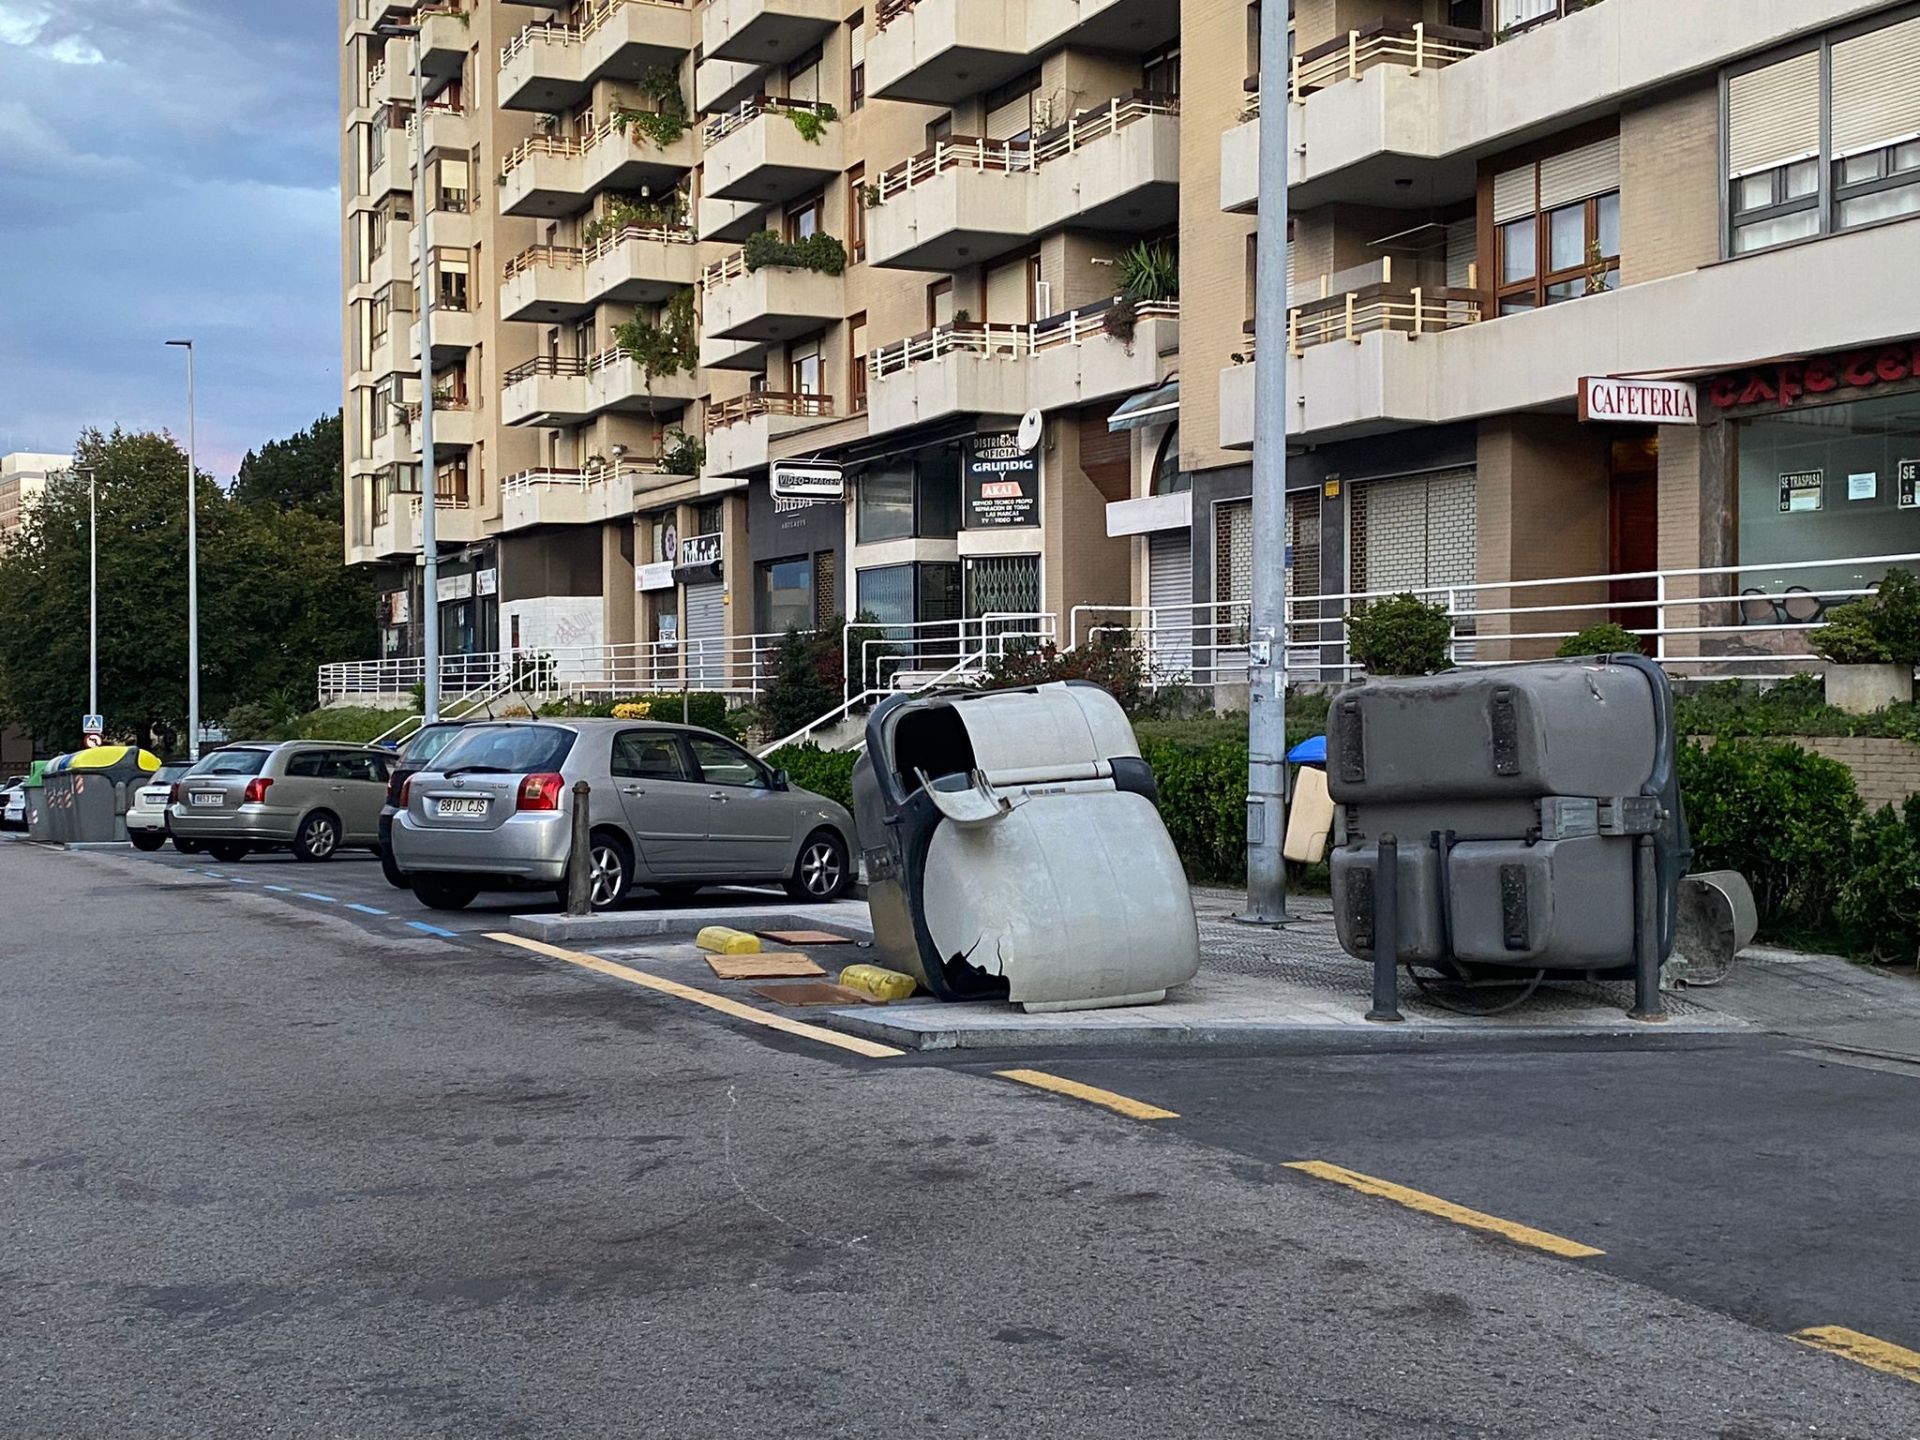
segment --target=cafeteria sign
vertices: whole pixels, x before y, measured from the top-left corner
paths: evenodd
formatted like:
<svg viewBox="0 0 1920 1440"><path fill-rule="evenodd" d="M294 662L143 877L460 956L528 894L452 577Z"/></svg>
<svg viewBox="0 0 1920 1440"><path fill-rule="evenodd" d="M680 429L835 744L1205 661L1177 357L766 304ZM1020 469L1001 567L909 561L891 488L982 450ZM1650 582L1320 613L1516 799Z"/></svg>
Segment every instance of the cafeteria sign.
<svg viewBox="0 0 1920 1440"><path fill-rule="evenodd" d="M1816 511L1823 509L1824 471L1810 471L1780 475L1779 508L1781 513Z"/></svg>
<svg viewBox="0 0 1920 1440"><path fill-rule="evenodd" d="M1023 453L1013 432L976 436L968 447L964 467L965 526L971 529L1039 525L1038 506L1040 475L1038 451Z"/></svg>

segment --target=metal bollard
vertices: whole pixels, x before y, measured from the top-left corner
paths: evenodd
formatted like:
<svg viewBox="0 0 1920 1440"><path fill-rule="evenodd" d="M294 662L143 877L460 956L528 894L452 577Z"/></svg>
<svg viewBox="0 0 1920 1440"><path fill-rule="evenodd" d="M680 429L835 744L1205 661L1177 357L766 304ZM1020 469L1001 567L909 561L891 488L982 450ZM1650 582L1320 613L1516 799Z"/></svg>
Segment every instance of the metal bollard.
<svg viewBox="0 0 1920 1440"><path fill-rule="evenodd" d="M1397 838L1390 834L1380 837L1373 887L1373 1002L1364 1019L1376 1023L1402 1023L1403 1017L1398 1006L1398 933Z"/></svg>
<svg viewBox="0 0 1920 1440"><path fill-rule="evenodd" d="M1634 883L1634 926L1635 996L1629 1019L1658 1024L1669 1019L1660 987L1661 960L1658 951L1658 900L1653 836L1641 834L1636 841Z"/></svg>
<svg viewBox="0 0 1920 1440"><path fill-rule="evenodd" d="M587 916L591 911L591 880L592 858L590 812L590 785L583 779L576 782L572 791L573 803L570 856L567 877L567 900L566 913L570 916Z"/></svg>

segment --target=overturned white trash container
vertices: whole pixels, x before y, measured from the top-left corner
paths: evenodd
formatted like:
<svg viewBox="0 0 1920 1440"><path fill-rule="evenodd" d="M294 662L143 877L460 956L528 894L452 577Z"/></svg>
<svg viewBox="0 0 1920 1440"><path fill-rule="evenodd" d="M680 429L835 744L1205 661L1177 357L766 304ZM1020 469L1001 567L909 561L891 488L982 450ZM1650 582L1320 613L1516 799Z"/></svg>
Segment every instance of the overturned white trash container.
<svg viewBox="0 0 1920 1440"><path fill-rule="evenodd" d="M935 996L948 1001L1003 997L1033 1013L1153 1003L1197 972L1198 930L1185 873L1157 809L1157 788L1122 709L1104 689L1085 681L1018 689L892 696L873 711L852 783L877 948Z"/></svg>

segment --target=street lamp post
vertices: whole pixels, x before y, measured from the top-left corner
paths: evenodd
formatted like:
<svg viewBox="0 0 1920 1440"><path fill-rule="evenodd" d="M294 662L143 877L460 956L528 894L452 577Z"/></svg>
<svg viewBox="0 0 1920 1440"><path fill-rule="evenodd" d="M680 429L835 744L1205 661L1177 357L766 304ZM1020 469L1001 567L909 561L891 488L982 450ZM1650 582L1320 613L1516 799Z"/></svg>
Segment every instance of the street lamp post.
<svg viewBox="0 0 1920 1440"><path fill-rule="evenodd" d="M72 477L85 476L89 486L89 686L88 715L100 715L98 675L98 634L97 495L96 472L94 468L76 466L67 471Z"/></svg>
<svg viewBox="0 0 1920 1440"><path fill-rule="evenodd" d="M421 522L423 638L423 720L429 724L439 718L442 694L438 616L438 582L436 464L433 433L432 317L435 308L427 220L429 200L425 111L427 98L420 27L385 22L375 32L387 38L411 38L414 85L415 185L414 221L416 232L418 314L420 318L421 414L419 435L421 450Z"/></svg>
<svg viewBox="0 0 1920 1440"><path fill-rule="evenodd" d="M1257 241L1255 424L1252 494L1253 568L1250 602L1249 692L1248 893L1244 919L1256 923L1282 923L1287 919L1284 847L1285 822L1286 544L1286 464L1289 346L1287 252L1289 156L1289 27L1280 6L1268 4L1260 28L1259 205Z"/></svg>
<svg viewBox="0 0 1920 1440"><path fill-rule="evenodd" d="M187 365L188 446L187 453L188 707L189 760L197 762L200 757L200 676L198 622L197 551L197 471L194 386L194 340L168 340L165 345L185 349Z"/></svg>

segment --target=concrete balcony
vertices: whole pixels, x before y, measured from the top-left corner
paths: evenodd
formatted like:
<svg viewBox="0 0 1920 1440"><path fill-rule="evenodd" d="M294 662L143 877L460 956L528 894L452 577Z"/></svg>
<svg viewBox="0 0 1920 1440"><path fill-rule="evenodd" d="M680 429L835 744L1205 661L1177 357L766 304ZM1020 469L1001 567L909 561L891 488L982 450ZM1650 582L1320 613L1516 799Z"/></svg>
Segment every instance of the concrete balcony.
<svg viewBox="0 0 1920 1440"><path fill-rule="evenodd" d="M676 69L695 47L695 23L689 6L666 0L604 0L591 8L583 24L574 26L541 19L528 24L502 50L497 86L503 108L555 113L573 109L588 99L596 83L613 80L635 81L655 66Z"/></svg>
<svg viewBox="0 0 1920 1440"><path fill-rule="evenodd" d="M377 110L383 107L397 105L410 108L414 99L414 78L402 63L392 63L384 60L377 63L369 73L368 86L370 108Z"/></svg>
<svg viewBox="0 0 1920 1440"><path fill-rule="evenodd" d="M1179 327L1177 302L1140 304L1131 333L1115 333L1106 305L1025 325L947 325L876 351L868 359L869 434L880 434L958 415L1019 415L1031 408L1051 411L1118 398L1157 385L1178 362Z"/></svg>
<svg viewBox="0 0 1920 1440"><path fill-rule="evenodd" d="M506 425L538 425L564 428L580 424L594 412L588 393L587 360L579 357L538 356L510 369L503 378L501 418Z"/></svg>
<svg viewBox="0 0 1920 1440"><path fill-rule="evenodd" d="M411 497L401 494L390 497L384 516L377 511L368 546L375 559L393 559L419 554L421 549L420 523L418 514L408 502Z"/></svg>
<svg viewBox="0 0 1920 1440"><path fill-rule="evenodd" d="M581 179L588 195L605 191L671 193L698 161L698 144L694 125L689 121L679 136L667 145L658 144L637 125L622 127L609 121L581 139Z"/></svg>
<svg viewBox="0 0 1920 1440"><path fill-rule="evenodd" d="M834 402L829 396L757 391L712 405L707 412L707 454L703 477L745 479L766 471L770 463L770 446L774 439L814 426L834 417Z"/></svg>
<svg viewBox="0 0 1920 1440"><path fill-rule="evenodd" d="M728 201L702 196L695 203L695 227L697 238L704 242L740 244L751 234L767 228L763 218L766 207L751 201Z"/></svg>
<svg viewBox="0 0 1920 1440"><path fill-rule="evenodd" d="M767 370L770 347L768 343L748 340L727 340L714 338L703 333L699 343L699 363L702 369L717 370L728 370L761 375Z"/></svg>
<svg viewBox="0 0 1920 1440"><path fill-rule="evenodd" d="M1179 38L1179 9L1163 0L1014 0L996 5L976 0L909 0L905 3L876 7L881 23L869 42L867 56L868 93L883 98L953 106L1031 69L1045 52L1063 46L1139 55Z"/></svg>
<svg viewBox="0 0 1920 1440"><path fill-rule="evenodd" d="M710 114L730 109L749 99L757 90L762 70L760 66L706 58L695 70L695 108L699 113Z"/></svg>
<svg viewBox="0 0 1920 1440"><path fill-rule="evenodd" d="M368 285L375 293L386 291L394 295L410 295L414 282L414 236L411 224L397 222L389 227L385 250L370 263Z"/></svg>
<svg viewBox="0 0 1920 1440"><path fill-rule="evenodd" d="M580 318L592 309L586 297L584 252L578 248L539 245L522 252L506 265L500 293L500 312L505 320L519 322L564 322Z"/></svg>
<svg viewBox="0 0 1920 1440"><path fill-rule="evenodd" d="M1920 235L1920 220L1908 220L1772 251L1518 315L1437 331L1400 325L1359 330L1350 341L1337 331L1331 343L1299 343L1290 384L1298 404L1289 405L1289 436L1319 442L1413 426L1448 423L1525 410L1573 412L1581 377L1733 369L1768 357L1836 351L1920 332L1920 290L1905 282ZM1246 449L1252 444L1254 365L1244 364L1221 372L1221 445Z"/></svg>
<svg viewBox="0 0 1920 1440"><path fill-rule="evenodd" d="M1620 111L1623 102L1690 78L1706 79L1729 62L1887 8L1882 0L1755 0L1749 4L1672 5L1671 0L1605 0L1448 63L1430 47L1417 61L1403 36L1386 55L1378 26L1355 32L1330 56L1301 62L1291 173L1293 203L1305 209L1339 201L1404 206L1406 193L1394 183L1413 174L1422 208L1471 199L1480 158L1587 120ZM1251 203L1244 182L1233 192L1234 209Z"/></svg>
<svg viewBox="0 0 1920 1440"><path fill-rule="evenodd" d="M502 531L526 530L549 527L594 525L628 518L634 513L636 497L644 483L657 481L665 472L657 462L623 461L615 465L586 469L535 469L508 477L501 482Z"/></svg>
<svg viewBox="0 0 1920 1440"><path fill-rule="evenodd" d="M584 182L580 142L566 137L536 135L516 146L503 161L500 203L502 214L519 217L558 217L577 213L590 203L590 195Z"/></svg>
<svg viewBox="0 0 1920 1440"><path fill-rule="evenodd" d="M687 409L703 387L691 368L672 375L645 376L632 358L615 346L589 359L587 396L593 413L641 414L657 417L671 416Z"/></svg>
<svg viewBox="0 0 1920 1440"><path fill-rule="evenodd" d="M691 229L630 225L603 237L585 249L586 289L588 303L657 304L670 299L674 293L695 283L700 272L698 252Z"/></svg>
<svg viewBox="0 0 1920 1440"><path fill-rule="evenodd" d="M483 239L480 218L473 207L474 203L470 195L464 192L444 192L426 218L428 244L431 249L471 250Z"/></svg>
<svg viewBox="0 0 1920 1440"><path fill-rule="evenodd" d="M1224 212L1250 214L1257 212L1258 202L1259 130L1258 107L1253 106L1253 113L1236 126L1224 131L1221 136L1220 189L1220 206Z"/></svg>
<svg viewBox="0 0 1920 1440"><path fill-rule="evenodd" d="M949 271L984 262L1029 243L1033 237L1069 227L1133 234L1155 233L1177 222L1180 136L1176 100L1137 92L1024 142L995 142L974 138L952 138L883 173L877 182L882 202L868 213L868 261L874 266Z"/></svg>
<svg viewBox="0 0 1920 1440"><path fill-rule="evenodd" d="M742 254L738 252L706 268L702 278L705 300L702 324L703 338L738 341L777 342L807 334L846 317L843 277L798 267L767 265L750 271Z"/></svg>
<svg viewBox="0 0 1920 1440"><path fill-rule="evenodd" d="M425 112L426 143L428 151L464 155L471 150L477 136L477 129L470 111L448 105L430 104ZM409 167L417 152L421 119L417 114L410 117L406 130L406 151Z"/></svg>
<svg viewBox="0 0 1920 1440"><path fill-rule="evenodd" d="M844 172L842 137L837 120L820 120L824 127L818 139L809 141L800 128L829 112L808 104L759 97L712 120L706 125L705 194L713 198L765 205L793 199L805 192L839 180Z"/></svg>
<svg viewBox="0 0 1920 1440"><path fill-rule="evenodd" d="M435 400L434 415L434 437L437 457L444 458L443 452L472 449L478 440L478 426L469 401L443 397ZM421 406L408 406L406 431L408 451L404 458L417 462L421 458L420 433Z"/></svg>
<svg viewBox="0 0 1920 1440"><path fill-rule="evenodd" d="M480 322L472 311L436 307L432 313L433 337L433 363L436 369L456 363L480 343ZM408 355L415 362L419 359L421 327L416 319L409 330Z"/></svg>
<svg viewBox="0 0 1920 1440"><path fill-rule="evenodd" d="M436 94L460 79L473 44L470 13L448 5L444 8L421 7L415 14L419 25L420 65L429 95Z"/></svg>
<svg viewBox="0 0 1920 1440"><path fill-rule="evenodd" d="M703 54L712 59L761 66L786 63L816 45L839 24L843 7L835 0L710 0L702 19Z"/></svg>

